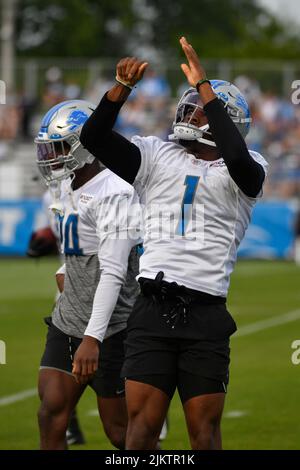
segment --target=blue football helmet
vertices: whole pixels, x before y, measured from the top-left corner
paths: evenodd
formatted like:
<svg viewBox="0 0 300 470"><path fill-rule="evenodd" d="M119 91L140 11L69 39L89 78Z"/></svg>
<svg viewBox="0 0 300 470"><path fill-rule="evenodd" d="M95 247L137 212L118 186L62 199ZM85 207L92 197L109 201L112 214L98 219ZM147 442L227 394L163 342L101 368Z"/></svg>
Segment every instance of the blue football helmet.
<svg viewBox="0 0 300 470"><path fill-rule="evenodd" d="M48 185L53 181L61 181L68 178L77 170L81 168L86 164L90 164L94 161L94 157L81 145L79 138L83 125L95 109L95 105L83 100L69 100L61 103L51 108L44 117L38 135L34 140L37 147L37 165L42 176Z"/></svg>

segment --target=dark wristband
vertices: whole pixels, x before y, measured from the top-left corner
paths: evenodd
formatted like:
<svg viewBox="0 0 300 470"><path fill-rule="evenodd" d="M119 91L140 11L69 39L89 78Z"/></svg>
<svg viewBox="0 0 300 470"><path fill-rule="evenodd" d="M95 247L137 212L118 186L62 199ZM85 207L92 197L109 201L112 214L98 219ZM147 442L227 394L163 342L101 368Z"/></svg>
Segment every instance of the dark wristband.
<svg viewBox="0 0 300 470"><path fill-rule="evenodd" d="M202 84L207 83L211 84L209 79L205 78L205 79L200 80L196 83L195 87L198 93L199 93L199 89Z"/></svg>

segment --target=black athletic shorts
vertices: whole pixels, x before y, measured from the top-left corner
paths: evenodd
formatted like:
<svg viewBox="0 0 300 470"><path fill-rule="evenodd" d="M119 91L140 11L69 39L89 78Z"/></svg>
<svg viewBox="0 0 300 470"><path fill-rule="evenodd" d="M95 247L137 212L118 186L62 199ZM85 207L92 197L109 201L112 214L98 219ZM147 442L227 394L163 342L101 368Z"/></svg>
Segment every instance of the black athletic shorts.
<svg viewBox="0 0 300 470"><path fill-rule="evenodd" d="M104 340L100 348L99 363L99 367L93 377L88 384L95 392L99 396L103 398L110 398L124 396L125 392L124 379L120 377L121 370L124 360L124 342L126 335L126 330L123 330ZM48 326L48 331L45 349L41 361L40 368L43 369L47 368L56 369L72 375L72 364L74 355L82 340L79 338L69 336L56 327L51 320L51 316L44 319Z"/></svg>
<svg viewBox="0 0 300 470"><path fill-rule="evenodd" d="M177 387L183 402L192 397L208 393L226 392L227 385L229 380L229 367L230 357L229 338L236 330L236 324L227 309L225 303L210 304L194 301L189 306L185 321L181 317L173 329L167 322L169 317L166 313L174 311L174 300L159 301L153 296L145 296L140 293L134 306L127 325L127 338L125 342L125 360L121 375L129 379L147 383L161 389L171 397Z"/></svg>

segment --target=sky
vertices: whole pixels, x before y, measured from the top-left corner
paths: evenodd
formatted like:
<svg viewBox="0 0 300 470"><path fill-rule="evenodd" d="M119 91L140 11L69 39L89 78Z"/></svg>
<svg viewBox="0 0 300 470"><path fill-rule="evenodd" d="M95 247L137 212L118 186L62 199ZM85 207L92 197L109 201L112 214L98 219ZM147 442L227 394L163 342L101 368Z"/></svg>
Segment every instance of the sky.
<svg viewBox="0 0 300 470"><path fill-rule="evenodd" d="M279 17L280 17L284 20L293 19L296 23L300 25L300 0L258 0L258 2L269 9Z"/></svg>

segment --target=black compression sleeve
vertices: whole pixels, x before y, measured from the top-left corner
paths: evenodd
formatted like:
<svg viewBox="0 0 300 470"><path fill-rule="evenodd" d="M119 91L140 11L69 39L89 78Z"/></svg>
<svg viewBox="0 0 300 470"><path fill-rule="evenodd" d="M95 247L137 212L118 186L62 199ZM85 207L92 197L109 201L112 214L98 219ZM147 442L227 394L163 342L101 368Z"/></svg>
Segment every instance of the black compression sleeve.
<svg viewBox="0 0 300 470"><path fill-rule="evenodd" d="M141 155L138 147L119 134L112 130L117 118L119 112L124 102L113 102L107 99L106 93L97 108L85 123L81 132L80 140L84 148L86 149L112 171L131 184L132 184L138 172L141 162Z"/></svg>
<svg viewBox="0 0 300 470"><path fill-rule="evenodd" d="M263 167L252 158L248 150L244 140L234 123L218 98L216 98L205 105L204 110L206 114L211 132L219 153L224 160L230 175L240 189L249 197L256 197L260 191L265 177L265 173Z"/></svg>

